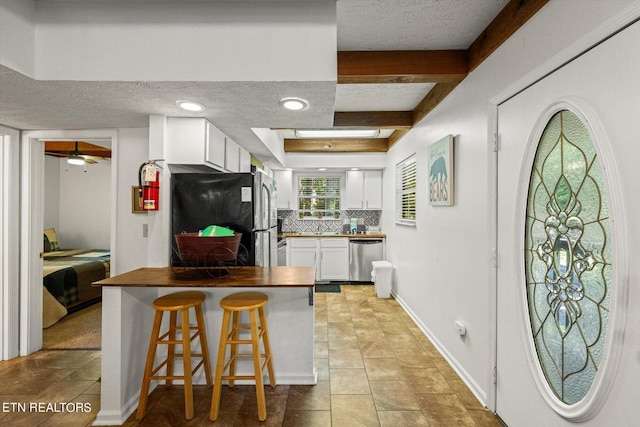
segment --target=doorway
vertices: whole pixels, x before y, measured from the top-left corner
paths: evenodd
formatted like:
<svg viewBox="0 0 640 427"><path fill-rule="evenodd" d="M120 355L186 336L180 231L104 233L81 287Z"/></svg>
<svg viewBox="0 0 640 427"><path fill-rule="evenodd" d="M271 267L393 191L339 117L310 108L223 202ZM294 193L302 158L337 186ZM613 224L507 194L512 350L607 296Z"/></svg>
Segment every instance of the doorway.
<svg viewBox="0 0 640 427"><path fill-rule="evenodd" d="M589 425L632 425L636 416L632 400L623 396L633 396L635 385L621 378L640 376L640 367L634 360L633 347L639 344L626 326L633 316L636 324L640 315L627 311L627 301L633 292L628 285L628 260L634 253L627 239L632 225L624 220L638 207L637 191L625 184L638 168L626 159L640 156L637 138L640 131L637 76L640 71L640 54L635 46L640 38L640 23L635 23L604 41L536 83L499 105L497 114L499 139L497 192L498 254L497 285L497 362L496 413L510 426L566 425L579 422ZM611 221L610 238L612 256L610 309L602 311L608 322L605 344L593 383L578 402L563 402L550 385L553 379L537 356L546 357L544 351L537 351L540 342L534 342L525 283L525 234L529 181L539 139L555 108L576 111L589 129L602 168Z"/></svg>
<svg viewBox="0 0 640 427"><path fill-rule="evenodd" d="M44 140L94 140L108 141L113 152L111 165L110 226L110 237L111 259L115 257L116 240L115 225L117 209L116 185L117 181L117 130L86 130L84 131L43 131L23 132L21 150L23 159L21 176L22 180L21 192L22 196L21 208L23 219L21 230L21 248L20 267L22 272L20 282L21 291L20 298L20 355L26 356L42 348L42 312L43 308L42 293L42 275L43 267L41 258L44 224L44 211L45 172L44 163L45 155Z"/></svg>

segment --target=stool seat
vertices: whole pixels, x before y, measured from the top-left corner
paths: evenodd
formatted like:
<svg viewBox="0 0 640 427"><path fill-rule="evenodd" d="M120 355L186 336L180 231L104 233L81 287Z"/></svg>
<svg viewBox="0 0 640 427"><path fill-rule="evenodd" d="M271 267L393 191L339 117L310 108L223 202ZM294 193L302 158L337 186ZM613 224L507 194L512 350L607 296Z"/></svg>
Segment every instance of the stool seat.
<svg viewBox="0 0 640 427"><path fill-rule="evenodd" d="M197 291L185 291L166 295L155 299L152 304L155 310L155 316L152 330L136 416L138 420L143 419L146 409L151 380L165 380L167 386L172 386L173 380L184 379L185 416L187 420L192 419L194 415L192 376L200 367L204 368L207 386L212 386L212 376L202 306L206 298L204 293ZM154 368L157 345L168 345L167 358ZM174 358L183 358L183 375L174 375ZM169 312L169 330L161 335L160 331L164 312ZM193 353L191 349L191 343L196 337L200 340L201 353ZM192 307L195 310L197 326L190 326L189 311ZM191 363L192 357L201 358L200 362L193 369ZM176 344L182 346L182 353L177 353L175 348ZM179 312L181 320L181 325L176 324ZM165 366L164 376L157 373ZM178 334L182 334L180 338L176 338Z"/></svg>
<svg viewBox="0 0 640 427"><path fill-rule="evenodd" d="M185 291L166 295L158 298L153 301L153 306L156 310L167 311L176 311L191 308L203 303L206 297L201 291Z"/></svg>
<svg viewBox="0 0 640 427"><path fill-rule="evenodd" d="M268 297L266 294L258 292L241 292L224 297L220 302L220 305L223 309L233 311L243 311L255 309L265 306L268 301Z"/></svg>
<svg viewBox="0 0 640 427"><path fill-rule="evenodd" d="M256 385L256 394L258 410L258 419L263 422L266 418L266 404L263 380L263 372L266 366L268 372L271 388L276 386L265 314L264 308L268 301L268 295L258 292L241 292L224 297L219 303L223 310L223 316L215 375L214 386L210 415L210 419L214 421L218 418L222 388L222 380L227 380L229 387L233 387L235 380L254 380ZM236 375L236 363L238 358L249 358L253 360L253 375ZM250 325L241 325L239 317L242 311L249 311ZM238 345L246 345L251 347L251 353L238 353ZM230 356L228 361L225 365L226 346L230 346ZM240 333L250 332L250 339L240 339ZM260 341L261 341L265 353L260 352ZM227 368L229 373L225 375Z"/></svg>

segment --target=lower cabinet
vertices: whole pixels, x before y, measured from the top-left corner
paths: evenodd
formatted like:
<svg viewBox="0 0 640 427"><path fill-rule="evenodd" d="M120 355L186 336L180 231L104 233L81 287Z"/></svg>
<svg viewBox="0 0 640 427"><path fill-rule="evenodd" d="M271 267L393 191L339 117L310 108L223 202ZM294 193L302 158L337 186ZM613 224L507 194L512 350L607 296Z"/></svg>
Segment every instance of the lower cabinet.
<svg viewBox="0 0 640 427"><path fill-rule="evenodd" d="M312 266L317 268L316 280L321 281L336 281L349 279L349 253L348 238L308 238L287 238L288 261L286 265L293 266Z"/></svg>
<svg viewBox="0 0 640 427"><path fill-rule="evenodd" d="M343 280L347 281L349 278L349 238L324 238L320 239L320 280L333 281Z"/></svg>
<svg viewBox="0 0 640 427"><path fill-rule="evenodd" d="M287 266L307 266L316 267L316 280L320 280L319 271L318 255L319 243L317 238L287 238Z"/></svg>

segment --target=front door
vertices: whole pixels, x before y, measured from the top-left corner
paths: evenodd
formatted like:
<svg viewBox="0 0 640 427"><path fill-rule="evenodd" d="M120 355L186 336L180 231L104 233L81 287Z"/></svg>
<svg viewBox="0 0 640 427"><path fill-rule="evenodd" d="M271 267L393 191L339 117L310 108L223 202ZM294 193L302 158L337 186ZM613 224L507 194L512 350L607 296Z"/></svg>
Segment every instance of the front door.
<svg viewBox="0 0 640 427"><path fill-rule="evenodd" d="M625 222L625 218L637 218L638 184L628 179L637 174L640 157L640 90L638 84L640 73L640 23L637 22L498 106L498 246L497 299L497 377L496 412L508 426L557 426L581 423L588 425L639 425L640 416L631 396L637 395L634 378L640 378L640 366L636 354L640 345L637 332L625 327L633 319L637 323L640 316L629 302L639 291L628 287L627 260L633 257L635 247L626 237L638 232L638 222ZM556 177L536 187L550 196L557 195L558 202L533 204L543 218L535 229L525 217L535 191L530 191L530 180L544 179L531 174L534 165L549 157L549 151L535 154L544 131L555 110L573 110L590 134L601 171L589 168L592 163L588 160L587 172L599 176L574 182L563 179L564 171L555 171ZM581 199L577 204L567 196L584 190L584 186L600 180L601 191L592 192L606 201L596 215L609 218L609 222L586 219L597 200ZM546 260L537 290L525 282L537 281L527 274L526 264L531 265ZM530 232L551 240L547 245L531 245L525 230L528 226ZM601 228L597 241L586 241L582 230L595 225ZM585 290L594 281L608 288L599 299ZM554 153L560 163L568 156L568 148ZM565 119L566 133L582 132ZM532 298L535 302L532 316L527 304ZM532 335L545 328L546 337ZM601 337L605 343L602 348L594 344ZM525 257L526 245L535 246ZM596 320L587 325L587 316ZM541 292L537 299L530 294ZM577 351L571 346L579 342Z"/></svg>

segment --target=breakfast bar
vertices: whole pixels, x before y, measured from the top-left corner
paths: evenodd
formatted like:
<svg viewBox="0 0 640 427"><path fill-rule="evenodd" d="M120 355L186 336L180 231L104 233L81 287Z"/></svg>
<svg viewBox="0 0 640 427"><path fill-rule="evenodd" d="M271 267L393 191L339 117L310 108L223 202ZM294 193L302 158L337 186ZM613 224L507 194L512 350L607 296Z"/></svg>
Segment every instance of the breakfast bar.
<svg viewBox="0 0 640 427"><path fill-rule="evenodd" d="M219 301L226 296L241 291L257 291L267 294L269 298L265 311L269 330L276 382L281 385L294 384L312 385L317 383L317 374L314 365L314 319L313 292L316 272L314 267L261 267L248 266L233 268L227 276L213 278L202 269L190 279L176 274L169 267L155 268L142 268L97 282L93 285L102 286L103 309L102 314L102 347L101 408L94 425L122 425L135 410L138 402L149 337L154 317L153 300L161 296L179 291L196 289L205 293L204 314L210 355L217 354L222 314ZM201 371L193 377L194 384L206 384ZM245 365L238 364L238 371L252 372L252 367L249 363ZM176 374L181 373L176 365Z"/></svg>

